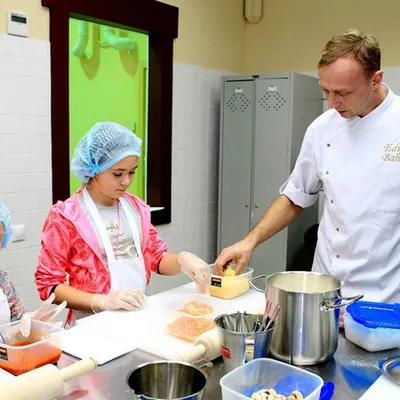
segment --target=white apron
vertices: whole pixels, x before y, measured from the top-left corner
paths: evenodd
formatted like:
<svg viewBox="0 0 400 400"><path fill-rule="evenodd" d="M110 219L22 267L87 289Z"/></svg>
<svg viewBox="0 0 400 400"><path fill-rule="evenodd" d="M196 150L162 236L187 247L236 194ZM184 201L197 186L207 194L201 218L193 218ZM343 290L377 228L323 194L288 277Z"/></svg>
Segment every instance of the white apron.
<svg viewBox="0 0 400 400"><path fill-rule="evenodd" d="M9 323L11 318L11 314L7 298L5 294L1 288L0 289L0 325L7 323Z"/></svg>
<svg viewBox="0 0 400 400"><path fill-rule="evenodd" d="M139 229L129 208L130 206L126 197L120 197L120 204L130 226L133 240L138 256L137 258L128 260L124 259L122 260L116 259L106 228L102 220L99 212L96 206L86 188L83 191L83 195L86 206L91 215L100 235L102 243L106 253L111 280L111 284L110 293L115 292L122 288L134 288L144 293L147 286L147 282L143 257L141 249ZM78 319L91 314L75 310L74 315Z"/></svg>

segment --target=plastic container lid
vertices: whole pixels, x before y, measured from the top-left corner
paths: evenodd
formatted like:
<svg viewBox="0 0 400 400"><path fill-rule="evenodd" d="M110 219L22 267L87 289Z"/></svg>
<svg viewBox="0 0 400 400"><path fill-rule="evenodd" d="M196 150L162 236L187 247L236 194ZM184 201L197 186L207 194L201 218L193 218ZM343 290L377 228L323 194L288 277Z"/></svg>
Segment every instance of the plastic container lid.
<svg viewBox="0 0 400 400"><path fill-rule="evenodd" d="M385 303L372 302L358 301L348 306L347 310L355 321L369 328L379 328L400 329L400 304L398 303L391 304Z"/></svg>

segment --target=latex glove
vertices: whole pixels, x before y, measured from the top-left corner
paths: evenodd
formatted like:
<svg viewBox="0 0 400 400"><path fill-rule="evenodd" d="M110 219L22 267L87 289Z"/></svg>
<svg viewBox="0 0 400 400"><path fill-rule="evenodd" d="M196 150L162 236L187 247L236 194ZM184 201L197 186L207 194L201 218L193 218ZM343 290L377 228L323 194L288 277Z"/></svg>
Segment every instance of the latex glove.
<svg viewBox="0 0 400 400"><path fill-rule="evenodd" d="M243 269L248 263L250 259L253 250L253 246L247 241L244 239L222 250L214 265L216 274L222 276L224 275L224 271L230 262L234 261L236 264L236 274L239 275Z"/></svg>
<svg viewBox="0 0 400 400"><path fill-rule="evenodd" d="M28 337L30 335L31 327L31 321L34 320L46 322L50 322L52 320L67 306L67 302L63 301L60 305L50 310L49 308L55 298L55 294L53 292L47 300L43 302L39 309L33 312L29 312L24 314L18 327L24 337ZM62 325L62 322L55 324Z"/></svg>
<svg viewBox="0 0 400 400"><path fill-rule="evenodd" d="M193 254L188 252L181 252L178 256L178 261L182 272L186 274L196 283L197 289L200 293L209 294L209 287L211 283L211 271L209 265L204 261L200 258Z"/></svg>
<svg viewBox="0 0 400 400"><path fill-rule="evenodd" d="M110 293L106 295L94 294L92 298L91 306L94 313L97 313L102 311L117 310L124 310L133 311L141 309L146 298L144 294L138 290L133 288L126 288L124 289L119 289L118 291Z"/></svg>
<svg viewBox="0 0 400 400"><path fill-rule="evenodd" d="M4 225L0 220L0 250L3 246L3 241L5 230Z"/></svg>

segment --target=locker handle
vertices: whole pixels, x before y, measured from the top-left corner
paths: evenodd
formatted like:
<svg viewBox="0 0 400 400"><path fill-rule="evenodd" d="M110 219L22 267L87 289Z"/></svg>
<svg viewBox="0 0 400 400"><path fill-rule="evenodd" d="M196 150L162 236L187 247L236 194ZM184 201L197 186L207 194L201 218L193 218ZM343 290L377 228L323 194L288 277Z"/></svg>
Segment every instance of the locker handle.
<svg viewBox="0 0 400 400"><path fill-rule="evenodd" d="M255 204L255 208L258 208L260 206L257 204Z"/></svg>
<svg viewBox="0 0 400 400"><path fill-rule="evenodd" d="M248 202L247 204L246 202L245 207L248 208L249 206Z"/></svg>

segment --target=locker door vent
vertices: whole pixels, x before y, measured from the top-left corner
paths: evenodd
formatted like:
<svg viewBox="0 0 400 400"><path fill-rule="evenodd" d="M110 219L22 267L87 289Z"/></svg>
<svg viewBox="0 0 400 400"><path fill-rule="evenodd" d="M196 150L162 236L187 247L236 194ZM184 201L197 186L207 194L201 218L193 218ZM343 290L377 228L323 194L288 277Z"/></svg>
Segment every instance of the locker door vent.
<svg viewBox="0 0 400 400"><path fill-rule="evenodd" d="M235 93L227 100L226 104L231 110L233 112L243 112L250 106L251 102L243 93Z"/></svg>
<svg viewBox="0 0 400 400"><path fill-rule="evenodd" d="M258 102L262 107L265 111L273 111L271 110L279 111L283 106L286 102L286 101L279 92L266 92L258 101Z"/></svg>

